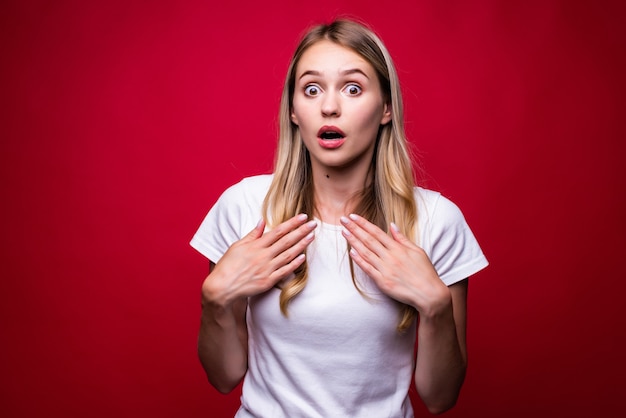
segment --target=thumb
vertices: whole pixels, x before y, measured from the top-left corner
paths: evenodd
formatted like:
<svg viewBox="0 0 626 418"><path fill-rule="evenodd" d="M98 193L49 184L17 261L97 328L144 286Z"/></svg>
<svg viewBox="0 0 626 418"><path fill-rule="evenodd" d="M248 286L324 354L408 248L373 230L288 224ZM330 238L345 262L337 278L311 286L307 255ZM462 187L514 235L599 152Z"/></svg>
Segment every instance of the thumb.
<svg viewBox="0 0 626 418"><path fill-rule="evenodd" d="M263 235L266 224L265 219L261 218L253 230L248 233L243 239L243 240L247 240L251 241L259 238Z"/></svg>
<svg viewBox="0 0 626 418"><path fill-rule="evenodd" d="M414 243L411 241L403 234L402 233L399 228L395 223L391 222L390 225L390 230L393 238L398 242L406 246L414 246Z"/></svg>

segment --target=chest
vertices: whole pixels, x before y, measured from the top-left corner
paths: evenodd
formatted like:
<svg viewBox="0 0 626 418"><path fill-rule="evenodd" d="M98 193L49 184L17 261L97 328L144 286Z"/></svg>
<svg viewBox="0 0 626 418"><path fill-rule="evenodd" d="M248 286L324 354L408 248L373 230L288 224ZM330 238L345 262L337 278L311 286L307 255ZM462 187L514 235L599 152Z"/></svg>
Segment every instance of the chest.
<svg viewBox="0 0 626 418"><path fill-rule="evenodd" d="M398 338L396 328L399 319L400 307L398 303L384 295L364 272L354 262L351 269L347 244L341 233L340 227L331 225L321 225L316 232L316 238L307 250L308 280L304 290L290 301L287 318L280 312L279 305L280 289L273 289L262 295L250 299L248 316L250 332L266 339L279 338L285 342L300 346L304 344L322 347L340 343L350 343L359 345L366 335L368 340L381 341L392 341Z"/></svg>

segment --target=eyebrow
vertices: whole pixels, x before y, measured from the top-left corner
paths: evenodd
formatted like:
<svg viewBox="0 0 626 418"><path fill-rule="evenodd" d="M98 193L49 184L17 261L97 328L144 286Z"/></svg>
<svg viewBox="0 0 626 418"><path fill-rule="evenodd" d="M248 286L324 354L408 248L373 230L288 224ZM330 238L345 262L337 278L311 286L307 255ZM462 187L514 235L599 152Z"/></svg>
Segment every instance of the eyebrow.
<svg viewBox="0 0 626 418"><path fill-rule="evenodd" d="M358 68L352 68L354 69L349 69L341 71L340 74L345 76L346 75L357 74L361 74L368 79L370 79L369 78L366 73L362 70ZM303 78L305 76L310 75L317 76L321 76L321 72L314 70L309 70L304 72L304 73L300 75L299 79Z"/></svg>

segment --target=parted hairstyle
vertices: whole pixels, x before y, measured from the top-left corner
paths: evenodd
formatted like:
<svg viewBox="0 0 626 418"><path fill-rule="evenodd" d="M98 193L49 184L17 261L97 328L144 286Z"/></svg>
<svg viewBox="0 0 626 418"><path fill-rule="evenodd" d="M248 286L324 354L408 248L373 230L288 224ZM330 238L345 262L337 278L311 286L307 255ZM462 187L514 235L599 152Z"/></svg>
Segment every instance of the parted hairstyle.
<svg viewBox="0 0 626 418"><path fill-rule="evenodd" d="M297 65L305 51L319 41L327 40L354 51L371 64L377 75L385 103L391 106L391 121L379 128L374 154L369 171L371 181L363 185L363 190L353 199L354 211L387 232L390 222L394 222L409 239L414 240L417 234L417 209L414 197L414 176L404 128L403 107L398 77L390 55L379 37L363 24L344 19L316 26L307 32L299 44L291 60L284 85L280 104L278 145L274 165L274 176L263 204L263 210L268 226L273 227L299 213L305 213L311 217L317 215L314 200L310 156L301 139L299 128L291 119ZM304 289L307 281L307 260L294 273L296 277L282 284L280 298L280 310L287 317L289 302ZM406 330L413 322L416 316L415 309L407 305L401 305L399 321L397 327L399 332ZM354 284L359 292L363 294L355 278L353 262L350 258L350 270Z"/></svg>

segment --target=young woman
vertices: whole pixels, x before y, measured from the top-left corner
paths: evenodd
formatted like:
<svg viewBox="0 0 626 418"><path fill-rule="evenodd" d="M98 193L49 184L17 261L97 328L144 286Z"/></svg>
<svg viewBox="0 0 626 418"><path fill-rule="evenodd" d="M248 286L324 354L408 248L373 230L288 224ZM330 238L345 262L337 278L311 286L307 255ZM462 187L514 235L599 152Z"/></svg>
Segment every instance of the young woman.
<svg viewBox="0 0 626 418"><path fill-rule="evenodd" d="M226 190L204 220L191 244L210 260L210 273L202 285L202 313L198 347L199 357L211 384L225 394L244 381L239 417L413 417L408 393L412 379L422 400L433 414L454 406L464 379L467 361L465 337L467 278L488 264L458 208L440 194L415 186L403 125L403 111L398 78L391 59L380 39L362 24L341 20L309 30L295 51L286 77L280 111L280 132L274 174L247 178ZM414 357L415 338L419 347Z"/></svg>

